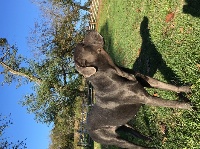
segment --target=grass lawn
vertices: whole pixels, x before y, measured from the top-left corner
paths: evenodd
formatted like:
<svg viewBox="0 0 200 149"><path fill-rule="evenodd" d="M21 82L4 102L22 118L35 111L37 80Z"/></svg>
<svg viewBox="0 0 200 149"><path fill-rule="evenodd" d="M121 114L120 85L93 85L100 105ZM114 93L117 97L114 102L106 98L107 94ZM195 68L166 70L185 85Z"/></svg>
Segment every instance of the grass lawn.
<svg viewBox="0 0 200 149"><path fill-rule="evenodd" d="M187 5L184 0L128 0L124 1L120 0L102 0L102 6L98 23L98 30L103 36L105 40L105 49L111 56L117 65L129 68L160 80L166 82L176 85L192 85L192 94L178 94L168 91L163 91L156 89L147 89L150 94L155 94L160 97L171 100L182 100L188 97L196 108L196 111L190 111L167 108L144 106L139 112L136 119L130 122L131 125L145 135L152 137L153 141L151 142L145 142L135 139L131 136L127 136L130 141L158 148L169 149L200 149L200 0L194 0L189 3L195 3L192 8ZM96 145L95 143L95 149L117 149L117 147Z"/></svg>

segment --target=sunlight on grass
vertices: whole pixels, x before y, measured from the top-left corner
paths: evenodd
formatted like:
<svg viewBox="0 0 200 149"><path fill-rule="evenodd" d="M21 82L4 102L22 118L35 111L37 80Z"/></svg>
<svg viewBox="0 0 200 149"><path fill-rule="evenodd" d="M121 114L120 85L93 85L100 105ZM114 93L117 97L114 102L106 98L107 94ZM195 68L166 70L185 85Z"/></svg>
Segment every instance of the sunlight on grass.
<svg viewBox="0 0 200 149"><path fill-rule="evenodd" d="M139 0L135 1L129 0L125 2L117 0L103 0L102 4L103 4L98 25L99 26L98 30L103 36L105 40L105 49L112 57L116 64L126 67L158 79L162 81L177 85L183 85L187 84L192 85L192 94L184 94L180 95L181 99L188 97L198 110L194 111L190 111L165 108L144 106L139 112L136 119L130 122L132 126L139 130L140 132L153 138L153 141L149 143L139 142L148 145L160 148L168 149L175 148L198 148L200 141L200 118L199 114L200 98L200 80L199 82L200 70L199 66L200 64L200 17L197 12L195 17L182 11L185 4L183 0L173 1L174 0L148 1ZM148 89L149 94L153 94L156 92L159 97L172 100L178 100L179 98L176 93L164 91ZM139 141L131 138L135 142Z"/></svg>

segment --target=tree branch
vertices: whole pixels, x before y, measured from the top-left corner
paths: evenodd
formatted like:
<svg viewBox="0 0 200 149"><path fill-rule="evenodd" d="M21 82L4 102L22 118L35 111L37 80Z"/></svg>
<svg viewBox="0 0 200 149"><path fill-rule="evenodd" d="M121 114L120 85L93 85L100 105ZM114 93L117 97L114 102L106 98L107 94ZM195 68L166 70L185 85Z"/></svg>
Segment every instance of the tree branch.
<svg viewBox="0 0 200 149"><path fill-rule="evenodd" d="M42 82L42 80L31 75L28 75L24 73L17 71L13 69L4 63L5 62L0 61L0 66L1 64L4 68L5 69L6 69L11 73L14 75L16 75L24 77L30 80L31 81L32 81L38 84L39 86Z"/></svg>

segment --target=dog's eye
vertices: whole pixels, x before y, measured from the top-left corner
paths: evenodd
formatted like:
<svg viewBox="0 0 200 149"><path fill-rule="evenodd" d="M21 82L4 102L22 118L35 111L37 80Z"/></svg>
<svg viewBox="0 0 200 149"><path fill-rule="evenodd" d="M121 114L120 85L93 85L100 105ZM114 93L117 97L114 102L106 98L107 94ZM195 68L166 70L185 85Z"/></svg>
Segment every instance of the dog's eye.
<svg viewBox="0 0 200 149"><path fill-rule="evenodd" d="M84 47L86 45L83 43L81 43L81 46Z"/></svg>
<svg viewBox="0 0 200 149"><path fill-rule="evenodd" d="M86 68L87 64L87 60L85 60L84 65Z"/></svg>
<svg viewBox="0 0 200 149"><path fill-rule="evenodd" d="M101 53L101 48L97 49L97 52L98 54Z"/></svg>

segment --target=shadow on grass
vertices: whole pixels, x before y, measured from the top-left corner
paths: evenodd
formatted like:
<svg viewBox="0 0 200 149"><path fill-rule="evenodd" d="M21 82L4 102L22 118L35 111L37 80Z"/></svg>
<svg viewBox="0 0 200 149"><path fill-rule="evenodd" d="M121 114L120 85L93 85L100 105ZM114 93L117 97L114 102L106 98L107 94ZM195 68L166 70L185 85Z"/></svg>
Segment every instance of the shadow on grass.
<svg viewBox="0 0 200 149"><path fill-rule="evenodd" d="M138 57L133 65L133 70L137 72L139 72L145 75L151 76L152 78L158 69L162 74L167 82L175 84L174 83L175 83L180 85L181 83L180 79L178 77L171 68L167 66L166 62L164 61L161 54L159 53L151 39L151 37L148 26L149 21L147 17L144 17L142 23L141 21L140 29L140 33L142 40L141 48L139 57ZM172 81L173 79L173 82Z"/></svg>
<svg viewBox="0 0 200 149"><path fill-rule="evenodd" d="M190 14L195 17L200 17L200 0L185 0L186 4L186 5L183 6L183 13Z"/></svg>
<svg viewBox="0 0 200 149"><path fill-rule="evenodd" d="M104 25L104 26L101 27L100 33L103 37L105 42L105 46L104 47L111 57L113 60L114 58L114 54L113 50L114 52L113 46L113 42L112 35L109 31L109 26L107 20L105 24Z"/></svg>
<svg viewBox="0 0 200 149"><path fill-rule="evenodd" d="M151 39L151 36L149 31L148 26L149 21L147 17L144 17L142 23L141 21L140 29L140 33L142 40L142 42L140 50L140 54L133 65L133 69L129 69L121 67L123 70L129 73L134 74L134 72L138 72L148 76L153 77L157 70L159 70L162 74L167 82L172 84L181 85L182 85L182 81L180 79L171 68L167 66L166 62L163 59L161 54L159 53ZM113 47L113 42L112 35L109 31L109 26L107 21L101 28L100 33L104 38L105 42L105 48L111 57L114 59L116 58ZM117 56L118 60L121 56ZM124 60L119 60L122 61Z"/></svg>
<svg viewBox="0 0 200 149"><path fill-rule="evenodd" d="M171 68L167 66L166 62L163 59L161 54L159 53L151 39L151 37L148 26L149 21L147 17L144 17L143 20L140 25L140 33L142 40L139 57L138 57L133 65L133 69L121 68L125 71L129 73L133 74L136 72L138 72L148 76L153 77L155 73L156 73L158 69L162 74L167 82L172 84L181 85L181 81L175 73ZM116 53L114 53L113 40L112 33L109 32L109 25L107 21L101 28L100 33L104 38L105 42L105 48L106 50L112 58L113 60L115 57ZM144 106L141 111L143 116L145 130L146 128L150 135L155 136L155 133L155 132L157 128L155 123L155 125L150 124L151 122L148 117L148 113ZM102 144L101 148L104 149L118 149L117 147L109 146L103 146ZM156 143L158 146L159 142L159 135L155 137L158 137L153 144L148 143L152 145ZM138 142L137 139L133 139L134 141ZM134 119L132 124L134 125L135 124ZM120 56L118 57L116 58L120 58ZM149 126L151 125L151 129ZM119 60L122 61L124 60Z"/></svg>

